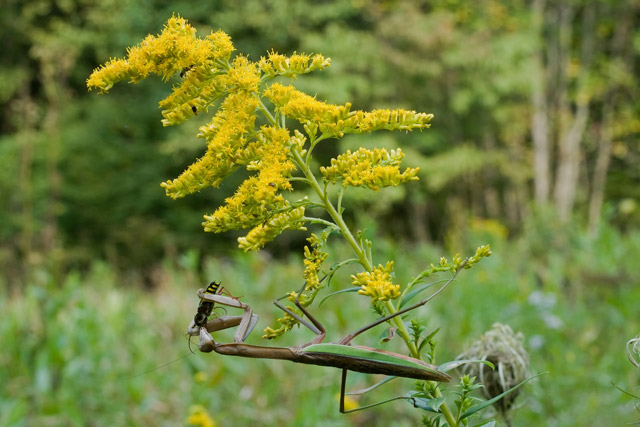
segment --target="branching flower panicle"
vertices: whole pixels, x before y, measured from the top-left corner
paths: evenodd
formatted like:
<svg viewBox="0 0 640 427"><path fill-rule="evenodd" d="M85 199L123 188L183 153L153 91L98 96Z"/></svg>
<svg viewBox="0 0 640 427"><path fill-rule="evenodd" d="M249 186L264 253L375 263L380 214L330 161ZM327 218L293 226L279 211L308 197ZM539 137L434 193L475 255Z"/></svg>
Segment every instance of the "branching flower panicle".
<svg viewBox="0 0 640 427"><path fill-rule="evenodd" d="M258 250L286 229L303 229L306 222L305 207L313 202L304 197L294 201L286 199L282 191L290 190L294 171L299 170L307 178L314 173L308 168L310 149L318 139L318 131L325 138L382 130L408 130L428 128L433 115L402 110L351 111L351 104L331 105L299 91L293 87L276 83L263 87L263 82L278 76L293 77L329 67L331 60L319 54L293 54L288 56L272 51L255 63L244 56L231 57L234 48L228 35L218 30L202 39L196 36L196 30L179 16L172 16L158 36L149 35L137 46L129 49L126 59L113 59L93 72L87 82L87 86L107 93L117 81L128 79L135 83L155 73L165 81L179 74L180 82L173 87L172 93L159 103L165 126L178 124L207 111L218 99L224 99L210 123L201 127L198 136L206 140L207 151L177 178L161 183L168 196L176 199L209 187L219 187L223 180L239 167L245 167L251 174L215 213L205 215L204 231L223 232L235 229L250 229L247 235L239 239L239 246L244 250ZM328 182L342 181L343 185L363 186L376 189L417 179L417 169L408 168L400 172L401 151L363 150L334 158L331 168L340 170L324 178ZM295 131L292 136L285 126L286 117L304 124L307 136ZM269 124L256 130L258 115L262 116ZM271 113L262 100L269 100L275 108Z"/></svg>

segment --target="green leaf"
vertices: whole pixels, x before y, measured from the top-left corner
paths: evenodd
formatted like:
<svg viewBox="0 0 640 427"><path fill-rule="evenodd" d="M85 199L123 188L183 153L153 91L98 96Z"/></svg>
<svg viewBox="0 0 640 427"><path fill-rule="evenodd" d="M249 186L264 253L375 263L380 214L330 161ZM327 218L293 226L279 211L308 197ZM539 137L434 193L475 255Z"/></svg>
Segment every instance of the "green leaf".
<svg viewBox="0 0 640 427"><path fill-rule="evenodd" d="M612 382L610 383L620 391L636 399L640 399L640 396L635 395L630 392L628 392L623 389L619 387L615 384Z"/></svg>
<svg viewBox="0 0 640 427"><path fill-rule="evenodd" d="M343 267L350 264L359 262L356 258L352 258L346 260L339 263L333 264L330 268L328 273L327 274L327 286L329 286L333 277L338 270ZM328 298L327 296L325 299Z"/></svg>
<svg viewBox="0 0 640 427"><path fill-rule="evenodd" d="M338 294L352 292L356 292L362 288L358 287L353 287L351 288L343 289L332 293L323 298L319 305L323 305L321 304L330 297Z"/></svg>
<svg viewBox="0 0 640 427"><path fill-rule="evenodd" d="M478 405L472 407L463 414L460 418L460 420L464 419L489 406L496 402L506 395L527 383L528 382L546 373L547 372L542 372L523 381L517 385L495 397L489 400L485 401Z"/></svg>
<svg viewBox="0 0 640 427"><path fill-rule="evenodd" d="M441 413L439 408L445 403L446 398L443 396L431 399L421 398L413 398L414 406L427 411L435 413Z"/></svg>

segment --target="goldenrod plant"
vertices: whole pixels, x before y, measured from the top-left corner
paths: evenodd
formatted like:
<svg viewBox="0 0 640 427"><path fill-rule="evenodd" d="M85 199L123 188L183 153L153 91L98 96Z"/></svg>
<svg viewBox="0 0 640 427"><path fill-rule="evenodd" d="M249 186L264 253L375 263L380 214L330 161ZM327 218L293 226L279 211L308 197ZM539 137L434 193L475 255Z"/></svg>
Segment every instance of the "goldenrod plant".
<svg viewBox="0 0 640 427"><path fill-rule="evenodd" d="M195 29L184 19L173 15L158 36L149 35L138 45L129 49L125 58L111 60L93 72L87 82L89 88L106 94L118 81L127 80L136 83L152 74L158 75L165 81L179 79L169 96L160 102L164 126L172 126L215 109L212 119L199 129L198 136L206 142L206 152L179 176L161 184L169 197L177 199L210 187L217 188L231 173L240 168L246 169L248 176L214 213L204 215L203 228L207 231L218 233L240 229L249 230L238 241L238 247L245 251L259 250L287 230L306 230L309 225L319 225L319 232L309 234L308 244L304 249L304 278L306 286L299 297L297 292L289 292L289 298L308 306L337 270L345 265L357 263L363 271L351 276L353 287L347 290L368 296L376 312L382 316L396 313L413 298L433 285L424 283L432 274L440 272L456 273L460 269L467 269L492 253L488 246L479 247L473 256L466 258L456 255L451 262L444 258L420 272L407 284L395 283L393 259L375 263L372 254L372 242L365 237L363 232L350 229L343 218L343 195L352 187L362 187L376 191L418 180L418 168L400 167L404 154L400 149L362 148L342 153L324 166L316 167L313 154L319 144L340 139L349 134L366 134L380 130L408 132L430 128L433 115L400 109L354 110L351 104L332 105L300 91L285 80L329 67L330 59L318 54L311 55L295 53L287 56L271 51L255 62L242 55L232 56L234 48L229 36L220 30L198 39ZM426 328L415 321L410 324L398 316L388 321L406 345L412 357L435 363L432 335L426 335ZM323 268L327 256L327 241L332 234L344 239L353 251L353 257ZM276 338L289 330L299 322L286 313L278 324L265 330L264 338ZM308 186L311 196L295 197L292 184ZM451 425L456 425L445 402L439 410Z"/></svg>

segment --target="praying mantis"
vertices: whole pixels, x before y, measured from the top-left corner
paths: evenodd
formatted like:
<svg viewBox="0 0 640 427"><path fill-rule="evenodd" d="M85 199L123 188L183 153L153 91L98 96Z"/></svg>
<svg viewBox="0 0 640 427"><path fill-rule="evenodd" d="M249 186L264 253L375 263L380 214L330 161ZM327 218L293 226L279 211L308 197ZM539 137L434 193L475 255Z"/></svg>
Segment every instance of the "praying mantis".
<svg viewBox="0 0 640 427"><path fill-rule="evenodd" d="M336 343L323 343L326 331L320 322L300 303L299 298L306 285L298 293L294 301L297 308L309 319L310 323L278 302L289 295L274 300L276 306L293 317L316 334L315 338L306 344L290 347L272 347L251 345L244 342L257 323L258 317L249 306L236 298L212 292L212 284L206 289L198 289L197 294L201 301L196 319L188 326L187 335L200 337L198 347L201 352L214 352L223 355L252 358L288 360L297 363L334 367L342 370L340 402L340 413L347 413L377 405L370 405L350 410L345 410L345 393L347 372L352 371L370 374L382 374L390 376L442 382L449 382L452 378L436 366L415 358L375 348L349 344L356 336L388 320L424 305L451 283L459 272L462 266L440 289L427 298L409 307L375 321L346 336ZM200 307L204 306L213 308L213 303L244 310L242 316L224 316L198 322L203 313ZM210 333L237 326L233 343L222 344L215 341Z"/></svg>

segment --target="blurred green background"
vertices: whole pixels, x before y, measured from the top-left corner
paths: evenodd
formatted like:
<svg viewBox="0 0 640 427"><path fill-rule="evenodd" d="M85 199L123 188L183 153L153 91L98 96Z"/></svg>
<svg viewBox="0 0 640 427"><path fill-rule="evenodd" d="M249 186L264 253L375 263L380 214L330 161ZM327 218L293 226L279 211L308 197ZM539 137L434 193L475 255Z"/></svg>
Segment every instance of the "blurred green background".
<svg viewBox="0 0 640 427"><path fill-rule="evenodd" d="M288 232L259 254L239 254L234 234L206 235L200 225L203 213L212 211L236 188L233 176L224 187L172 202L158 184L177 175L204 151L194 120L178 128L162 128L157 104L171 89L155 78L134 86L120 83L106 97L87 92L84 82L93 69L150 34L157 34L174 11L190 21L202 36L219 28L230 34L238 51L256 60L267 51L321 53L333 59L330 69L296 80L297 87L332 103L352 102L357 109L396 107L435 113L432 129L422 132L349 137L319 153L321 162L356 146L403 148L408 166L421 166L420 181L378 193L352 191L344 201L350 220L375 240L375 262L397 259L396 273L400 283L444 254L470 253L480 244L490 243L495 252L420 312L432 328L439 327L439 360L455 357L473 339L499 321L525 334L533 372L550 372L525 388L513 417L514 425L611 425L639 419L631 399L613 388L611 381L628 390L638 385L638 373L627 360L623 345L638 332L640 233L640 114L640 2L636 0L428 1L284 1L4 0L1 13L0 118L0 425L184 425L193 405L203 405L217 425L417 425L422 414L406 403L396 402L354 415L338 414L339 370L273 361L245 360L189 353L183 334L198 305L194 290L216 279L255 308L265 326L280 314L270 301L301 284L303 232ZM373 318L367 300L347 293L316 309L335 340ZM375 391L363 404L406 392L414 384L402 379ZM276 344L306 343L308 333L298 329ZM353 375L353 388L371 383L370 377ZM349 276L346 271L329 290L345 288ZM332 247L334 262L349 251L338 244ZM376 345L375 332L362 341Z"/></svg>

